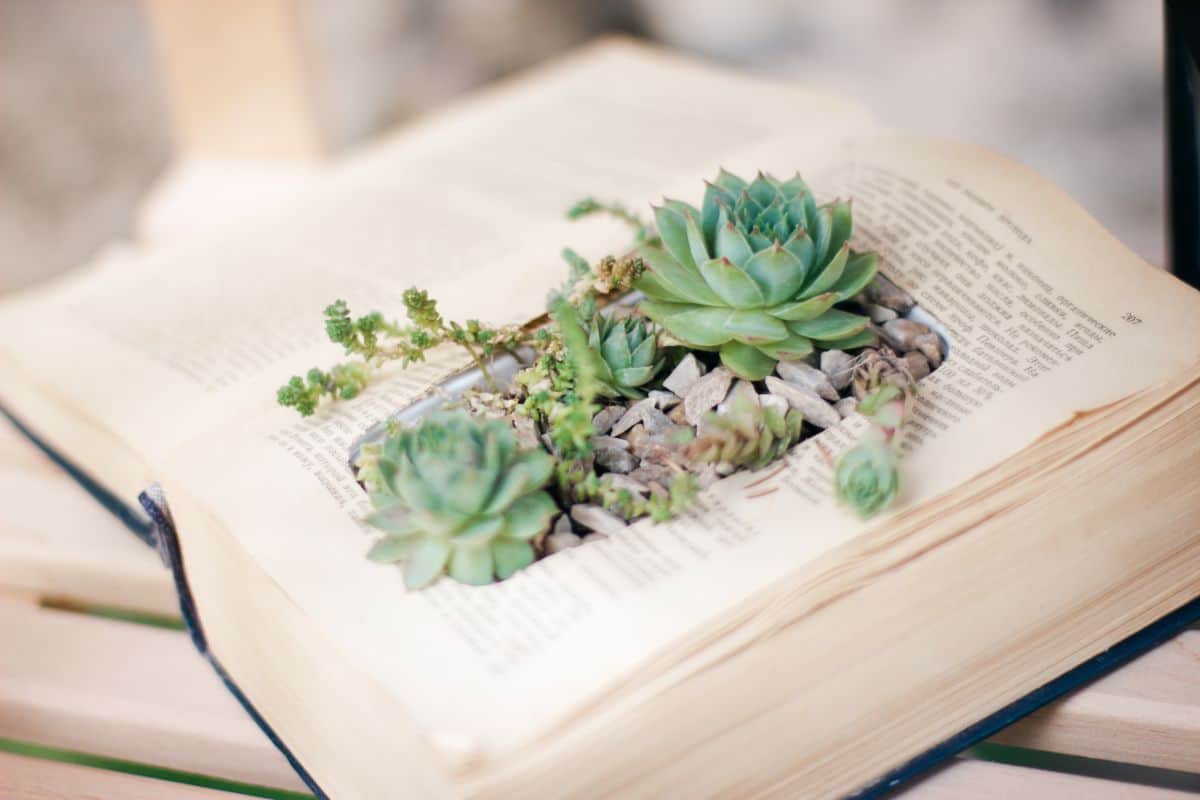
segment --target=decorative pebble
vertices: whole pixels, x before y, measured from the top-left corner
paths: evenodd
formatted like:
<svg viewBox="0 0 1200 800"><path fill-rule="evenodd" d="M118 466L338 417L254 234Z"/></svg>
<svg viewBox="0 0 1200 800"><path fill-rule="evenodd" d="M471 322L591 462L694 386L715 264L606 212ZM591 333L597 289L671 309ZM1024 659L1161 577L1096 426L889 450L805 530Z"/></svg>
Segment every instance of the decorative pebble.
<svg viewBox="0 0 1200 800"><path fill-rule="evenodd" d="M751 382L739 378L724 399L717 407L717 413L723 415L728 413L729 409L740 403L746 403L758 405L758 394Z"/></svg>
<svg viewBox="0 0 1200 800"><path fill-rule="evenodd" d="M786 399L778 395L772 394L759 394L758 399L759 403L764 409L773 408L785 414L790 407Z"/></svg>
<svg viewBox="0 0 1200 800"><path fill-rule="evenodd" d="M675 424L668 416L656 407L651 406L643 412L642 423L648 433L653 434L663 433L674 428Z"/></svg>
<svg viewBox="0 0 1200 800"><path fill-rule="evenodd" d="M615 490L625 490L637 496L644 496L649 494L650 488L643 482L627 474L610 473L601 480L609 485Z"/></svg>
<svg viewBox="0 0 1200 800"><path fill-rule="evenodd" d="M926 358L931 365L935 368L941 365L943 358L940 338L933 331L919 336L916 338L916 347Z"/></svg>
<svg viewBox="0 0 1200 800"><path fill-rule="evenodd" d="M547 536L545 542L545 549L548 554L554 554L580 545L584 542L580 536L570 531L562 532L557 531Z"/></svg>
<svg viewBox="0 0 1200 800"><path fill-rule="evenodd" d="M840 391L845 389L852 381L855 358L840 350L828 350L821 353L820 362L820 367L822 371L828 378L834 389Z"/></svg>
<svg viewBox="0 0 1200 800"><path fill-rule="evenodd" d="M733 380L733 373L725 367L718 367L695 381L684 397L685 418L689 424L696 425L705 413L718 405L725 397L728 392Z"/></svg>
<svg viewBox="0 0 1200 800"><path fill-rule="evenodd" d="M857 409L858 402L856 398L852 397L845 397L840 399L834 404L834 408L843 419L854 413Z"/></svg>
<svg viewBox="0 0 1200 800"><path fill-rule="evenodd" d="M863 292L870 303L876 304L893 310L900 314L904 314L912 310L916 303L912 296L900 288L882 274L877 274L873 282Z"/></svg>
<svg viewBox="0 0 1200 800"><path fill-rule="evenodd" d="M553 533L573 533L573 529L570 518L567 514L560 514L557 519L553 528Z"/></svg>
<svg viewBox="0 0 1200 800"><path fill-rule="evenodd" d="M821 428L826 428L838 424L841 418L834 408L813 391L784 381L774 376L768 376L765 381L769 391L784 398L793 407L801 412L805 421Z"/></svg>
<svg viewBox="0 0 1200 800"><path fill-rule="evenodd" d="M866 308L867 314L871 321L877 324L882 324L898 317L897 312L884 306L871 303L867 303Z"/></svg>
<svg viewBox="0 0 1200 800"><path fill-rule="evenodd" d="M648 486L652 492L657 487L661 488L662 484L669 483L676 473L671 467L661 464L649 463L644 461L638 468L629 473L627 477L634 479Z"/></svg>
<svg viewBox="0 0 1200 800"><path fill-rule="evenodd" d="M803 362L787 361L780 360L776 366L776 372L783 380L815 392L824 399L830 402L835 402L839 397L838 391L834 387L829 378L823 371Z"/></svg>
<svg viewBox="0 0 1200 800"><path fill-rule="evenodd" d="M884 338L890 346L901 352L908 352L917 348L917 337L930 333L929 328L922 324L909 319L899 318L884 323L881 330Z"/></svg>
<svg viewBox="0 0 1200 800"><path fill-rule="evenodd" d="M624 405L609 405L604 408L593 417L593 425L597 433L602 434L610 433L615 423L626 413L627 409Z"/></svg>
<svg viewBox="0 0 1200 800"><path fill-rule="evenodd" d="M651 390L648 395L658 409L667 410L679 405L683 400L673 392L660 390Z"/></svg>
<svg viewBox="0 0 1200 800"><path fill-rule="evenodd" d="M922 352L914 351L906 354L903 358L907 370L914 381L918 381L929 375L931 371L930 364L927 358Z"/></svg>
<svg viewBox="0 0 1200 800"><path fill-rule="evenodd" d="M627 525L621 518L599 506L592 504L578 504L571 506L570 515L573 520L582 526L598 533L611 534L619 533L626 529Z"/></svg>
<svg viewBox="0 0 1200 800"><path fill-rule="evenodd" d="M513 414L508 416L509 421L513 428L520 449L525 450L539 448L540 444L535 421L530 417L519 414Z"/></svg>
<svg viewBox="0 0 1200 800"><path fill-rule="evenodd" d="M611 429L611 435L618 437L636 425L643 422L648 411L656 411L652 400L646 398L631 405Z"/></svg>
<svg viewBox="0 0 1200 800"><path fill-rule="evenodd" d="M595 454L595 464L611 473L627 473L636 468L640 463L639 458L629 451L613 448L615 449L596 449Z"/></svg>
<svg viewBox="0 0 1200 800"><path fill-rule="evenodd" d="M684 357L667 378L663 382L663 387L679 397L685 397L695 383L704 373L704 369L694 355L690 353Z"/></svg>

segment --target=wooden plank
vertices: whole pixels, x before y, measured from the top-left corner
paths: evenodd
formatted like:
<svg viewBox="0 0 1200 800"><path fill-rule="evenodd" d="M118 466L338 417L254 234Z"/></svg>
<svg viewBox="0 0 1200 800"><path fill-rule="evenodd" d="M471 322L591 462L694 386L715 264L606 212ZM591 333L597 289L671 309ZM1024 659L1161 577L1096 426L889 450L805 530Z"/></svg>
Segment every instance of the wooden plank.
<svg viewBox="0 0 1200 800"><path fill-rule="evenodd" d="M184 156L196 155L311 159L326 151L326 139L320 122L302 16L304 3L300 0L245 0L236 3L169 0L145 0L165 79L177 143Z"/></svg>
<svg viewBox="0 0 1200 800"><path fill-rule="evenodd" d="M1196 798L1193 793L995 763L972 760L957 760L946 767L893 796L893 800L1010 800L1015 797L1024 800L1183 800Z"/></svg>
<svg viewBox="0 0 1200 800"><path fill-rule="evenodd" d="M1016 723L992 738L996 743L1189 772L1200 772L1200 630L1189 630L1111 674Z"/></svg>
<svg viewBox="0 0 1200 800"><path fill-rule="evenodd" d="M255 784L303 791L303 784L181 632L49 609L0 598L0 737Z"/></svg>
<svg viewBox="0 0 1200 800"><path fill-rule="evenodd" d="M97 800L101 798L119 798L126 800L232 800L246 796L87 767L0 753L0 796L8 800Z"/></svg>
<svg viewBox="0 0 1200 800"><path fill-rule="evenodd" d="M178 617L178 605L170 575L155 552L143 543L64 472L4 420L0 418L0 496L6 499L0 507L0 588L87 604L97 604Z"/></svg>

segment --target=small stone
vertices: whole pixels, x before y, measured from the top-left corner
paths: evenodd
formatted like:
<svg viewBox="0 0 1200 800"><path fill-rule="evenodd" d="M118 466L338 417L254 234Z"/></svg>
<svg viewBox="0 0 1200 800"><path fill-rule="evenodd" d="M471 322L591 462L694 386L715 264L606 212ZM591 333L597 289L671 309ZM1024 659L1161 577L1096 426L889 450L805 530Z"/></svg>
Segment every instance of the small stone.
<svg viewBox="0 0 1200 800"><path fill-rule="evenodd" d="M685 397L699 378L704 374L704 369L694 355L690 353L684 357L667 378L663 382L663 387L679 397Z"/></svg>
<svg viewBox="0 0 1200 800"><path fill-rule="evenodd" d="M610 432L612 436L619 436L629 430L635 425L643 421L647 412L652 410L657 411L654 407L653 401L647 398L639 401L630 406L621 417L613 426Z"/></svg>
<svg viewBox="0 0 1200 800"><path fill-rule="evenodd" d="M643 412L642 424L644 425L646 431L651 434L656 434L668 431L676 426L667 415L655 407L652 406Z"/></svg>
<svg viewBox="0 0 1200 800"><path fill-rule="evenodd" d="M943 357L940 339L936 333L930 332L916 337L916 349L920 351L926 358L932 367L936 368L942 364Z"/></svg>
<svg viewBox="0 0 1200 800"><path fill-rule="evenodd" d="M576 547L583 543L583 539L573 532L559 532L557 531L547 536L545 542L545 550L547 554L554 554L570 548Z"/></svg>
<svg viewBox="0 0 1200 800"><path fill-rule="evenodd" d="M622 438L604 435L599 436L593 436L591 440L594 450L609 449L617 449L629 451L630 447L630 443L626 440Z"/></svg>
<svg viewBox="0 0 1200 800"><path fill-rule="evenodd" d="M837 391L827 375L823 371L803 362L787 361L780 360L776 366L776 372L783 380L815 392L824 399L830 402L836 401L839 396Z"/></svg>
<svg viewBox="0 0 1200 800"><path fill-rule="evenodd" d="M800 411L805 421L821 428L827 428L839 423L841 417L830 404L813 391L784 381L774 376L768 376L765 384L771 393L781 396L794 408Z"/></svg>
<svg viewBox="0 0 1200 800"><path fill-rule="evenodd" d="M927 326L909 319L897 318L884 323L881 330L884 338L888 344L898 351L905 353L917 349L917 337L931 332Z"/></svg>
<svg viewBox="0 0 1200 800"><path fill-rule="evenodd" d="M630 450L630 444L623 440L610 437L597 437L593 438L595 464L612 473L627 473L638 467L639 459ZM601 439L620 444L595 444Z"/></svg>
<svg viewBox="0 0 1200 800"><path fill-rule="evenodd" d="M858 400L853 397L847 397L839 399L834 405L834 408L843 419L851 415L857 410Z"/></svg>
<svg viewBox="0 0 1200 800"><path fill-rule="evenodd" d="M606 483L611 486L614 490L625 490L636 496L644 496L648 494L650 489L646 484L630 475L624 474L610 473L602 478L602 482Z"/></svg>
<svg viewBox="0 0 1200 800"><path fill-rule="evenodd" d="M685 417L688 423L692 425L697 424L704 414L718 405L725 397L728 392L733 380L733 373L725 367L717 367L707 374L696 380L684 397Z"/></svg>
<svg viewBox="0 0 1200 800"><path fill-rule="evenodd" d="M620 405L609 405L604 408L593 417L593 426L598 434L606 434L610 432L615 424L626 412L627 407Z"/></svg>
<svg viewBox="0 0 1200 800"><path fill-rule="evenodd" d="M649 398L654 401L654 405L659 409L664 410L670 409L680 404L682 400L679 396L670 391L656 390L651 390L648 394Z"/></svg>
<svg viewBox="0 0 1200 800"><path fill-rule="evenodd" d="M697 483L701 489L707 489L721 479L722 475L717 466L709 465L702 470L697 476Z"/></svg>
<svg viewBox="0 0 1200 800"><path fill-rule="evenodd" d="M905 364L905 367L913 381L919 381L930 374L931 370L929 362L927 358L922 352L915 351L906 354L902 359Z"/></svg>
<svg viewBox="0 0 1200 800"><path fill-rule="evenodd" d="M828 350L821 353L820 362L821 371L827 376L833 388L839 392L847 387L852 379L855 358L840 350Z"/></svg>
<svg viewBox="0 0 1200 800"><path fill-rule="evenodd" d="M778 395L772 394L759 394L758 399L761 406L765 409L773 408L780 412L785 414L789 410L790 406L786 399Z"/></svg>
<svg viewBox="0 0 1200 800"><path fill-rule="evenodd" d="M738 404L747 404L758 405L758 394L751 382L740 379L734 383L733 387L722 402L717 405L717 413L723 415L727 414L731 408Z"/></svg>
<svg viewBox="0 0 1200 800"><path fill-rule="evenodd" d="M633 449L633 454L642 461L654 464L666 464L673 463L676 459L680 447L671 440L670 432L659 434L647 435L638 439Z"/></svg>
<svg viewBox="0 0 1200 800"><path fill-rule="evenodd" d="M555 522L552 533L573 533L573 529L570 518L567 514L560 514Z"/></svg>
<svg viewBox="0 0 1200 800"><path fill-rule="evenodd" d="M644 460L641 465L626 476L644 484L654 491L656 486L660 487L664 484L669 483L675 475L675 470L668 466L663 464L649 463Z"/></svg>
<svg viewBox="0 0 1200 800"><path fill-rule="evenodd" d="M615 534L625 530L627 526L621 518L599 506L591 504L576 504L571 507L570 515L573 520L582 526L598 533Z"/></svg>
<svg viewBox="0 0 1200 800"><path fill-rule="evenodd" d="M868 303L865 308L867 314L871 321L877 324L882 324L898 317L897 312L887 307L871 303Z"/></svg>
<svg viewBox="0 0 1200 800"><path fill-rule="evenodd" d="M874 281L863 291L869 303L879 305L893 310L900 314L908 313L916 304L912 296L900 288L882 274L877 274Z"/></svg>
<svg viewBox="0 0 1200 800"><path fill-rule="evenodd" d="M674 407L667 415L669 420L670 420L677 425L687 425L686 412L686 407L681 403Z"/></svg>
<svg viewBox="0 0 1200 800"><path fill-rule="evenodd" d="M518 414L512 414L507 417L513 429L520 449L525 450L540 448L540 443L535 422L531 417Z"/></svg>

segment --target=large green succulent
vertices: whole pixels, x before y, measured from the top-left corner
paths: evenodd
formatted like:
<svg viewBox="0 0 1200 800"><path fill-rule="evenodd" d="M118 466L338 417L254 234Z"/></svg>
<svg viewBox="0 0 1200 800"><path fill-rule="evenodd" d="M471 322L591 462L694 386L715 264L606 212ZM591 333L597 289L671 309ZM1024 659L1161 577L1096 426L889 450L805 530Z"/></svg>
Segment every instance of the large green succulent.
<svg viewBox="0 0 1200 800"><path fill-rule="evenodd" d="M401 430L389 436L360 472L366 480L375 510L366 520L387 534L368 553L370 560L386 563L404 561L404 581L410 589L422 588L446 572L454 579L467 584L484 584L507 577L535 561L530 539L547 530L558 507L543 488L554 470L554 459L542 449L519 451L515 435L504 421L476 418L458 410L432 414L414 428Z"/></svg>
<svg viewBox="0 0 1200 800"><path fill-rule="evenodd" d="M739 376L756 381L769 374L778 358L800 359L819 347L827 349L865 346L875 341L866 318L833 307L855 295L872 281L878 268L875 253L852 253L849 247L852 225L850 203L838 202L817 206L809 189L799 176L783 182L762 173L750 183L723 170L706 190L701 210L678 200L668 200L654 211L661 243L642 246L638 251L648 268L635 285L647 296L640 309L680 342L695 349L718 350L723 363Z"/></svg>
<svg viewBox="0 0 1200 800"><path fill-rule="evenodd" d="M596 314L591 323L588 336L589 346L588 352L595 360L596 376L603 394L638 399L645 395L640 388L653 379L663 367L664 358L657 345L658 327L641 317L627 317L622 319Z"/></svg>

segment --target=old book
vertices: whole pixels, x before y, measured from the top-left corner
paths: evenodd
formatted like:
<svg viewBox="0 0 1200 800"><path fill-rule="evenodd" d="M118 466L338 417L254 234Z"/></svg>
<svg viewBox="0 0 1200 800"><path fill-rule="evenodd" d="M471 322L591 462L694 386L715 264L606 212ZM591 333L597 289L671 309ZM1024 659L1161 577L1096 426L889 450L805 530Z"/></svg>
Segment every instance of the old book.
<svg viewBox="0 0 1200 800"><path fill-rule="evenodd" d="M1131 254L1056 188L1011 160L972 145L891 134L855 103L688 62L624 42L610 42L496 88L410 127L337 169L295 207L174 246L123 254L0 306L0 405L110 497L128 504L145 488L161 546L172 559L196 642L319 790L333 797L692 796L875 794L1196 616L1200 591L1200 295ZM830 499L830 461L864 426L855 416L794 449L782 470L721 480L687 517L558 554L500 584L479 588L447 582L407 593L397 571L366 562L365 496L345 462L361 432L466 366L451 350L416 368L391 370L365 394L303 421L273 404L273 389L292 372L338 357L314 323L322 306L338 295L361 307L395 308L408 285L426 285L452 316L525 323L543 313L545 286L562 280L556 251L567 243L592 258L624 246L628 233L608 221L564 222L561 211L584 192L638 206L663 194L689 196L720 164L739 172L801 170L820 194L854 198L857 246L880 252L884 271L943 323L950 344L946 364L925 381L906 442L905 490L896 508L867 524L852 518Z"/></svg>

